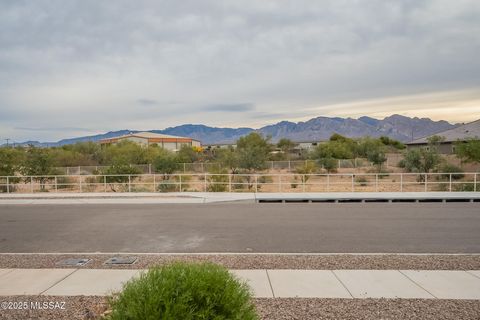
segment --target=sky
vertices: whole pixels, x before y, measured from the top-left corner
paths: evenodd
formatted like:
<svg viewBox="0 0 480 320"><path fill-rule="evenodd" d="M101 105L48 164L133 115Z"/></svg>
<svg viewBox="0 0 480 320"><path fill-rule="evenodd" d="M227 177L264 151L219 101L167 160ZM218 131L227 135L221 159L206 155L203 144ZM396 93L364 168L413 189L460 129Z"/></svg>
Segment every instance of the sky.
<svg viewBox="0 0 480 320"><path fill-rule="evenodd" d="M284 120L301 121L320 116L359 117L365 115L379 119L395 113L453 122L466 122L480 118L480 0L275 0L215 0L125 0L109 1L87 0L0 0L0 140L21 141L30 140L49 141L122 129L159 129L189 123L223 127L259 127Z"/></svg>

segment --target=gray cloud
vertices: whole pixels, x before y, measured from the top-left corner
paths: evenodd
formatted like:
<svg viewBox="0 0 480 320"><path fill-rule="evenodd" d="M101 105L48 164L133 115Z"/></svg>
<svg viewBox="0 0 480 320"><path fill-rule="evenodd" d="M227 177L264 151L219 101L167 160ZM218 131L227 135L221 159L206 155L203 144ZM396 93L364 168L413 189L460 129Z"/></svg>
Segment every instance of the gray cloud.
<svg viewBox="0 0 480 320"><path fill-rule="evenodd" d="M480 61L477 56L480 51L480 2L476 0L411 0L395 1L373 0L330 0L314 2L307 0L263 1L199 0L148 0L111 2L90 0L40 0L36 1L0 1L0 135L50 140L68 137L73 131L22 131L14 128L80 128L84 126L100 131L127 128L160 128L186 123L202 123L219 126L249 126L266 124L283 115L311 116L312 110L318 110L318 114L336 115L335 105L368 100L470 89L480 91ZM383 114L389 111L387 103L366 109L369 114ZM357 115L363 112L360 106L342 111L342 115ZM405 110L422 111L422 101L413 101ZM456 112L446 113L455 121L471 119L477 109L471 108L471 116L462 114L463 119L454 119ZM463 104L452 101L452 108L461 109ZM249 101L250 105L240 106L237 101ZM435 117L435 111L428 105L430 116ZM182 101L174 104L164 101Z"/></svg>
<svg viewBox="0 0 480 320"><path fill-rule="evenodd" d="M154 106L159 104L158 101L150 99L138 99L137 102L139 105L146 106Z"/></svg>
<svg viewBox="0 0 480 320"><path fill-rule="evenodd" d="M252 111L255 109L255 105L251 103L238 103L236 104L216 104L202 107L201 109L202 111L215 112L225 112L230 113L245 112Z"/></svg>
<svg viewBox="0 0 480 320"><path fill-rule="evenodd" d="M71 127L52 127L38 128L18 127L13 128L16 130L27 131L31 131L50 132L59 132L70 131L85 132L96 132L93 130L85 128Z"/></svg>

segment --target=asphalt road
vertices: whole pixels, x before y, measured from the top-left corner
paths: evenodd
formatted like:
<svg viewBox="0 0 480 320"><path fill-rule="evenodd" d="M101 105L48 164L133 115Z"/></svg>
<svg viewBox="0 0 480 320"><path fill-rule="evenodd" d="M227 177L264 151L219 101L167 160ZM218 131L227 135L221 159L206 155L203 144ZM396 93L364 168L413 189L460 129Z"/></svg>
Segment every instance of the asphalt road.
<svg viewBox="0 0 480 320"><path fill-rule="evenodd" d="M47 205L0 205L0 252L178 252L239 252L344 253L480 253L480 203L414 203L296 204L230 204L157 204Z"/></svg>

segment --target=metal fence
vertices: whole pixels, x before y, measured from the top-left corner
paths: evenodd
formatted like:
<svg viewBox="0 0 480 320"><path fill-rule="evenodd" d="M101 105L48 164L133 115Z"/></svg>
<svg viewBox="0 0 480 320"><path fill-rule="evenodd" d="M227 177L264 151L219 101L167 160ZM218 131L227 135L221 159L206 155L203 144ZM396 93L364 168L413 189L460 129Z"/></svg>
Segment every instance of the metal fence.
<svg viewBox="0 0 480 320"><path fill-rule="evenodd" d="M0 176L0 192L9 193L23 193L46 192L66 193L71 192L217 192L421 192L444 191L454 192L471 191L475 192L480 191L480 184L478 180L480 173L390 173L340 174L233 174L211 174L207 173L199 174L173 174L167 175L159 174L123 175L67 175L45 176Z"/></svg>
<svg viewBox="0 0 480 320"><path fill-rule="evenodd" d="M74 167L56 167L55 170L63 175L87 175L100 174L110 167L108 166L76 166ZM267 161L265 165L265 170L285 170L288 172L293 172L299 168L309 163L316 163L316 160L292 160L290 161ZM179 163L179 167L178 171L185 173L206 173L223 167L220 163L212 162L198 162L196 163ZM365 159L359 158L354 159L337 159L337 168L360 168L371 167L372 163ZM154 166L151 164L132 164L131 167L137 168L141 174L152 174L157 173Z"/></svg>

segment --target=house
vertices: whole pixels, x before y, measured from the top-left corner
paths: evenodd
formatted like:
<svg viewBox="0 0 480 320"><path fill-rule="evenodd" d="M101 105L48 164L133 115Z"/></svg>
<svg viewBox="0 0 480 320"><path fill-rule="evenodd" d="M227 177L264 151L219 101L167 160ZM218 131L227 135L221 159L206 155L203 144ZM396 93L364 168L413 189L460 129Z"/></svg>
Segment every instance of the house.
<svg viewBox="0 0 480 320"><path fill-rule="evenodd" d="M475 121L465 124L459 126L448 130L414 140L406 144L408 149L417 148L428 148L428 139L434 136L439 136L443 138L443 140L440 144L439 148L439 152L443 154L451 154L455 153L455 144L458 142L466 141L470 139L480 139L480 119Z"/></svg>
<svg viewBox="0 0 480 320"><path fill-rule="evenodd" d="M102 145L116 144L122 141L130 141L146 146L150 145L155 144L168 150L175 151L179 150L183 145L194 147L200 147L201 145L200 141L187 137L183 137L161 134L154 133L150 132L139 132L101 140L98 142Z"/></svg>

